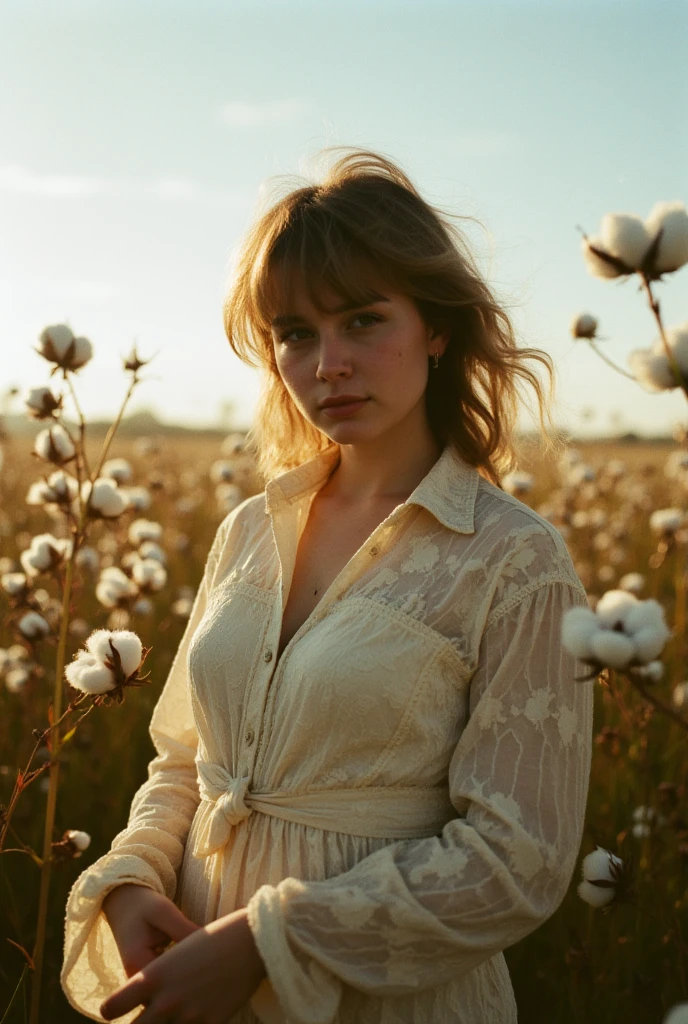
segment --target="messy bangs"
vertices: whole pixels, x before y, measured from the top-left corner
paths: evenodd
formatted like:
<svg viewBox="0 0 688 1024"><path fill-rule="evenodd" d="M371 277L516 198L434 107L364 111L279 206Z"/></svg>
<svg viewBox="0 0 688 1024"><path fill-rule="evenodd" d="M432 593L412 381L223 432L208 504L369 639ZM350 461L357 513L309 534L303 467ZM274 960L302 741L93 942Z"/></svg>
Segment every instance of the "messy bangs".
<svg viewBox="0 0 688 1024"><path fill-rule="evenodd" d="M437 370L430 369L424 402L429 426L439 445L451 444L460 456L495 484L519 463L514 438L523 384L535 393L540 426L547 452L562 446L549 435L545 415L552 426L551 404L554 392L554 364L544 350L519 346L511 319L477 268L469 243L453 220L476 221L473 217L449 213L430 205L395 162L373 151L353 149L335 161L319 183L292 188L256 217L241 243L223 309L225 333L234 352L247 365L261 369L261 394L247 442L255 447L258 470L267 480L306 461L335 443L304 416L288 392L277 367L272 322L275 317L297 313L293 305L296 288L302 289L319 312L329 312L324 301L367 305L387 288L412 299L427 325L445 329L450 338ZM540 362L550 376L548 393L528 362Z"/></svg>
<svg viewBox="0 0 688 1024"><path fill-rule="evenodd" d="M315 308L322 313L329 313L332 306L325 301L325 296L334 296L334 304L347 302L361 307L376 300L385 287L400 288L400 281L395 266L381 266L381 260L362 242L345 229L328 211L310 204L301 208L277 238L273 247L259 266L251 283L251 297L256 324L266 335L270 334L274 316L294 313L296 289L302 289Z"/></svg>

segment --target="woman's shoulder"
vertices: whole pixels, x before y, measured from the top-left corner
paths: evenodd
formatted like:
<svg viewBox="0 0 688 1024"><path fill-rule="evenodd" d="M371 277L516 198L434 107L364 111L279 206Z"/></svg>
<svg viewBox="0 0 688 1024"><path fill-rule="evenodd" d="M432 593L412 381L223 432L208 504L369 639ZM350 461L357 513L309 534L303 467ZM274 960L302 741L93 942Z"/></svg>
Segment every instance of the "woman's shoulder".
<svg viewBox="0 0 688 1024"><path fill-rule="evenodd" d="M476 544L484 549L496 576L509 577L513 583L530 588L549 580L567 582L585 596L585 590L576 572L571 555L562 535L555 525L516 497L481 477L475 507Z"/></svg>

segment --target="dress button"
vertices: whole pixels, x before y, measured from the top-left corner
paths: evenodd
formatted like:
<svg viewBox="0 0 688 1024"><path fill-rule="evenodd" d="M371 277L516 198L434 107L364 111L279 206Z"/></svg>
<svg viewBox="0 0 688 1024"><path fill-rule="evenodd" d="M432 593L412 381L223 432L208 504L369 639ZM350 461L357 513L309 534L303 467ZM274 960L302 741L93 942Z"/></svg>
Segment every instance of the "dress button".
<svg viewBox="0 0 688 1024"><path fill-rule="evenodd" d="M368 552L372 555L376 555L377 554L379 549L378 548L377 546L373 546L370 550L370 552Z"/></svg>
<svg viewBox="0 0 688 1024"><path fill-rule="evenodd" d="M249 727L245 735L245 741L247 746L251 746L254 740L255 736L253 728Z"/></svg>
<svg viewBox="0 0 688 1024"><path fill-rule="evenodd" d="M273 654L272 650L270 649L266 649L263 656L265 662L269 662L272 660Z"/></svg>

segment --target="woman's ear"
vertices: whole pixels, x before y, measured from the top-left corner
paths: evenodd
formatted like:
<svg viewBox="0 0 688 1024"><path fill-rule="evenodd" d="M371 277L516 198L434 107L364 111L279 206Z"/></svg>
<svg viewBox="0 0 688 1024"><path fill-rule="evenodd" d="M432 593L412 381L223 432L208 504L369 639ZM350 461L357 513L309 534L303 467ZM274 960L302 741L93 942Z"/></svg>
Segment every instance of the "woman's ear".
<svg viewBox="0 0 688 1024"><path fill-rule="evenodd" d="M450 321L446 320L439 320L428 326L428 342L432 349L433 354L436 350L441 357L445 352L451 338L452 331Z"/></svg>

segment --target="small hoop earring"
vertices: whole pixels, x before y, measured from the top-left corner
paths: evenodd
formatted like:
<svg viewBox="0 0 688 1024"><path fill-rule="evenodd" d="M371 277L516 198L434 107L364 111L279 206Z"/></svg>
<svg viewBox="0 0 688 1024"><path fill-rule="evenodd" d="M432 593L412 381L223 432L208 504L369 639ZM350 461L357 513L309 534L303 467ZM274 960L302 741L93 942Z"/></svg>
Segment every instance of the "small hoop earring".
<svg viewBox="0 0 688 1024"><path fill-rule="evenodd" d="M433 368L437 370L439 363L439 353L435 351L434 355L434 359Z"/></svg>

